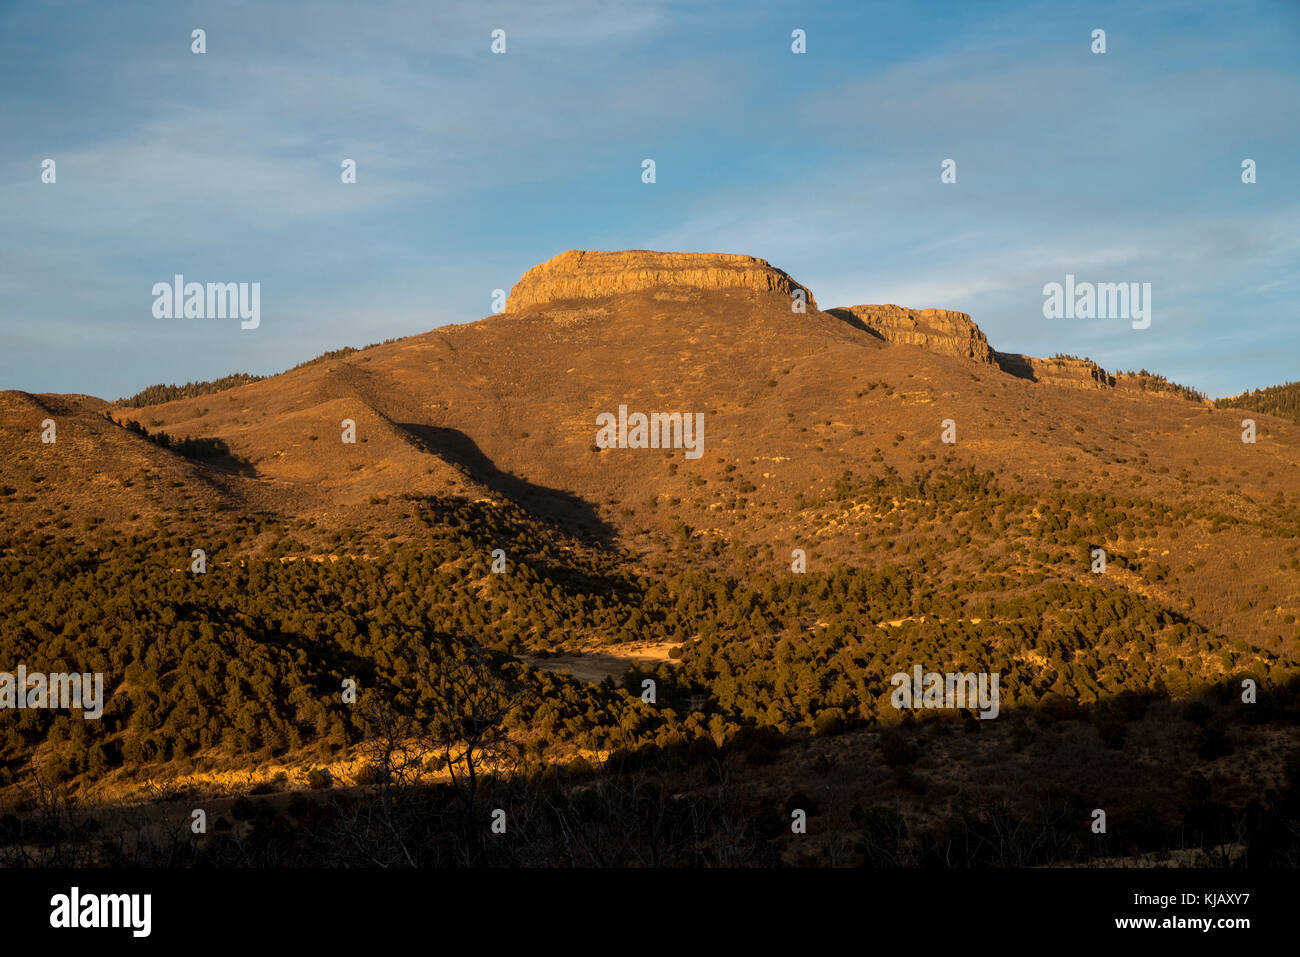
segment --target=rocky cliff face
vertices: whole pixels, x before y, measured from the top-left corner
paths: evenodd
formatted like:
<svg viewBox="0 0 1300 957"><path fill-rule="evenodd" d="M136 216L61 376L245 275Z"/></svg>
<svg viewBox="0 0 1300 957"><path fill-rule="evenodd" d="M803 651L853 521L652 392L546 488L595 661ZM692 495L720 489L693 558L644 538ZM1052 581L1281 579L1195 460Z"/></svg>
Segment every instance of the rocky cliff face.
<svg viewBox="0 0 1300 957"><path fill-rule="evenodd" d="M995 361L1004 372L1023 378L1055 385L1081 389L1106 389L1115 385L1115 380L1101 367L1090 360L1071 357L1038 358L1021 355L994 352Z"/></svg>
<svg viewBox="0 0 1300 957"><path fill-rule="evenodd" d="M562 302L572 311L578 303L651 290L661 290L668 299L694 295L692 291L744 289L778 293L786 298L803 289L810 309L817 309L812 293L781 270L756 257L736 254L679 253L638 250L615 252L569 250L528 270L512 288L504 311L515 314ZM915 346L956 358L995 365L1006 373L1032 381L1078 389L1105 389L1115 386L1116 379L1090 360L1061 356L1046 359L995 351L968 314L946 309L911 309L887 303L830 309L826 312L888 343Z"/></svg>
<svg viewBox="0 0 1300 957"><path fill-rule="evenodd" d="M878 336L891 344L914 345L947 355L987 363L992 362L992 353L985 336L966 313L937 309L912 310L894 305L860 305L829 310L833 314Z"/></svg>
<svg viewBox="0 0 1300 957"><path fill-rule="evenodd" d="M751 256L728 254L667 253L644 250L608 252L569 250L529 270L511 290L505 309L507 313L519 312L552 302L592 299L662 287L691 287L714 290L740 288L778 292L791 297L797 289L804 289L810 310L816 308L811 292L765 261Z"/></svg>

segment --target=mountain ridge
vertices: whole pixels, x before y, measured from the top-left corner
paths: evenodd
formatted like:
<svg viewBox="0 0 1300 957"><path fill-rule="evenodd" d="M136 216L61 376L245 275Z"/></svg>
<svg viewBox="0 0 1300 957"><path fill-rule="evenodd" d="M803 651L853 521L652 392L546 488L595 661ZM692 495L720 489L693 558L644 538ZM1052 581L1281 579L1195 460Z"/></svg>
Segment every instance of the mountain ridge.
<svg viewBox="0 0 1300 957"><path fill-rule="evenodd" d="M810 289L764 259L745 254L664 252L643 249L614 251L570 249L528 269L511 289L501 314L515 319L524 314L563 315L568 322L609 309L610 301L625 294L648 293L662 302L689 302L700 295L740 289L789 295L792 315L824 312L888 345L904 345L997 367L1016 378L1073 388L1104 389L1123 384L1207 401L1198 391L1143 372L1144 383L1124 383L1125 373L1110 374L1091 360L1070 356L1036 357L993 349L984 333L968 313L946 308L914 308L892 304L841 306L820 310ZM214 380L176 385L153 384L131 396L107 401L114 407L144 408L184 398L227 391L271 377L236 373ZM318 363L348 357L380 346L433 334L456 326L441 326L427 332L364 346L333 349L274 375L282 375ZM494 318L490 316L461 325L471 327ZM793 297L800 290L804 294L801 309Z"/></svg>

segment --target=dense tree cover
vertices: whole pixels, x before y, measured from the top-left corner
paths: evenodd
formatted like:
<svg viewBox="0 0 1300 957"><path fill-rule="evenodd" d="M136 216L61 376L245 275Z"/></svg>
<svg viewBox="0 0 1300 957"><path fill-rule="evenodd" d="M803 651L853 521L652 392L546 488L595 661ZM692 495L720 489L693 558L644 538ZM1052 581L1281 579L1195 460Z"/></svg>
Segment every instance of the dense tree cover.
<svg viewBox="0 0 1300 957"><path fill-rule="evenodd" d="M957 582L939 589L923 568L888 567L870 570L841 569L829 575L788 576L759 588L694 572L672 583L674 600L665 611L668 630L685 628L687 622L701 622L699 639L684 643L678 671L662 666L656 675L670 690L676 686L709 695L715 707L735 722L763 724L787 731L800 727L815 729L819 716L830 714L850 723L898 719L889 701L891 676L920 664L926 671L999 673L1002 707L1037 706L1056 695L1087 703L1128 691L1158 690L1182 696L1227 673L1250 674L1259 680L1289 667L1244 648L1236 648L1187 619L1131 593L1064 582L1043 582L1017 595L977 599L971 605L979 613L968 618L963 596L981 593L979 582Z"/></svg>
<svg viewBox="0 0 1300 957"><path fill-rule="evenodd" d="M1300 422L1300 382L1289 382L1284 384L1255 390L1233 397L1216 400L1216 406L1239 408L1270 414Z"/></svg>
<svg viewBox="0 0 1300 957"><path fill-rule="evenodd" d="M845 555L796 574L770 550L735 548L752 563L738 571L715 541L683 525L662 556L634 556L597 537L578 539L508 501L410 496L375 503L416 521L423 534L401 539L366 528L328 528L251 513L179 517L149 533L114 539L98 530L84 542L48 535L13 536L0 550L0 668L104 673L110 701L100 722L61 712L26 710L0 715L0 786L96 779L119 768L132 775L197 756L244 755L250 763L307 750L322 757L356 749L373 758L355 780L379 788L377 810L365 794L281 813L245 802L239 826L202 843L185 836L165 853L187 863L608 863L771 863L788 812L754 804L753 792L714 792L724 755L763 765L790 740L882 726L880 756L904 789L919 788L913 768L925 747L889 700L894 672L997 672L1002 717L1028 713L1092 722L1102 748L1124 748L1127 727L1148 699L1231 692L1249 675L1265 690L1254 720L1287 719L1295 707L1267 697L1295 674L1295 662L1216 635L1185 614L1087 569L1092 547L1105 543L1113 568L1158 584L1172 571L1134 538L1190 526L1269 523L1288 533L1285 515L1208 515L1119 491L1018 491L988 473L940 464L907 476L881 462L870 476L847 470L822 496L799 503L808 517L853 515L867 561ZM954 803L941 823L897 829L896 811L858 806L841 852L858 863L927 863L961 840L973 865L1081 859L1101 853L1071 830L1076 800L1046 796L1038 807ZM446 768L455 742L477 735L482 754L504 745L518 746L521 775L500 780L496 755L486 788L505 788L523 844L484 842L478 783L448 791L419 787L419 771ZM633 641L672 643L674 665L635 665L620 681L594 686L528 667L513 656ZM1227 833L1223 813L1198 808L1165 808L1146 832L1130 823L1117 852L1185 840L1188 820L1216 839ZM1286 801L1254 812L1252 834L1269 861L1294 854ZM1234 739L1216 712L1190 709L1188 733L1200 760L1215 761L1232 751ZM0 821L0 858L43 846L22 821ZM581 749L613 755L598 771L579 758L558 780L553 766ZM1025 846L993 848L985 829L1004 824L1027 836ZM404 765L388 745L414 736L427 743ZM489 723L448 702L488 701ZM194 547L207 550L206 574L188 569ZM356 705L342 700L345 677L360 687ZM639 699L646 677L658 683L653 705ZM504 575L490 571L497 547L508 556ZM316 772L313 787L336 783Z"/></svg>
<svg viewBox="0 0 1300 957"><path fill-rule="evenodd" d="M261 380L264 376L238 373L207 381L189 382L183 385L167 384L157 384L149 386L132 396L118 400L119 405L136 408L164 403L187 398L219 392Z"/></svg>
<svg viewBox="0 0 1300 957"><path fill-rule="evenodd" d="M59 747L49 771L64 776L212 752L279 754L313 744L340 749L366 736L357 710L341 702L341 681L349 677L408 712L433 720L440 663L476 646L495 653L499 671L529 686L528 701L511 710L506 723L537 754L549 744L605 750L663 741L676 734L724 740L747 726L815 730L898 718L888 703L889 677L918 663L927 670L999 673L1003 708L1039 705L1057 695L1087 704L1127 690L1186 694L1226 673L1278 678L1296 664L1210 632L1180 612L1086 574L1092 546L1199 519L1166 503L1103 492L1008 492L992 474L943 466L906 477L884 464L865 478L847 470L822 499L801 506L866 514L865 548L883 535L898 554L863 567L848 560L800 575L774 563L770 575L728 573L694 532L684 528L671 554L645 564L607 544L575 539L509 502L406 496L395 501L426 529L411 541L388 540L357 529L322 530L244 515L185 532L175 527L91 546L51 536L19 538L0 553L0 660L36 671L102 671L114 695L102 721L23 710L0 726L0 757L7 777L21 774L24 759L43 741ZM642 669L601 689L525 668L512 654L635 641L676 644L676 666L659 665L657 704L640 703ZM1171 572L1145 549L1108 544L1112 565L1159 583ZM207 574L188 571L193 547L207 550ZM507 553L507 573L491 574L492 550Z"/></svg>
<svg viewBox="0 0 1300 957"><path fill-rule="evenodd" d="M539 751L544 743L569 742L600 749L646 744L676 733L725 739L747 724L785 730L897 719L888 701L890 675L921 663L926 670L998 672L1003 707L1039 705L1054 695L1088 703L1127 690L1163 689L1181 695L1227 673L1249 673L1262 681L1290 665L1225 642L1194 623L1133 593L1047 579L949 581L943 585L924 563L774 577L759 587L702 570L686 570L652 583L601 574L600 556L565 559L553 542L529 541L527 520L505 521L482 502L417 500L432 529L426 542L390 545L380 556L317 561L239 555L229 544L210 548L206 575L190 573L188 548L139 536L103 553L52 538L18 541L0 557L0 655L33 671L103 672L112 696L101 722L49 711L21 710L3 725L0 754L13 774L35 744L60 745L49 770L59 776L184 757L212 749L279 754L317 742L337 748L360 741L366 730L357 710L341 702L341 682L350 677L412 715L437 712L439 670L471 643L495 649L499 671L529 685L528 702L511 711L506 724ZM680 667L660 666L657 708L640 703L640 671L622 689L594 687L523 668L508 653L594 635L678 642ZM489 574L491 546L512 555L509 574Z"/></svg>
<svg viewBox="0 0 1300 957"><path fill-rule="evenodd" d="M61 539L33 537L11 543L0 557L0 659L35 672L103 672L109 700L101 720L88 722L79 714L30 709L7 713L0 727L0 756L8 776L20 772L26 755L42 741L58 746L47 770L55 777L187 756L211 749L278 754L316 742L338 748L360 740L365 730L359 711L341 701L345 677L410 714L435 715L441 663L456 658L472 640L507 648L512 644L490 630L493 600L471 601L463 594L464 574L445 566L465 553L418 545L394 546L378 560L282 561L277 557L239 556L229 543L207 543L207 573L190 573L190 544L139 535L102 553ZM529 684L533 704L510 715L510 726L526 731L535 716L554 741L595 729L602 744L621 729L638 733L659 723L659 718L630 696L537 674L498 652L498 668ZM524 595L560 589L546 577L522 569L517 576ZM496 602L508 610L513 600L507 595Z"/></svg>

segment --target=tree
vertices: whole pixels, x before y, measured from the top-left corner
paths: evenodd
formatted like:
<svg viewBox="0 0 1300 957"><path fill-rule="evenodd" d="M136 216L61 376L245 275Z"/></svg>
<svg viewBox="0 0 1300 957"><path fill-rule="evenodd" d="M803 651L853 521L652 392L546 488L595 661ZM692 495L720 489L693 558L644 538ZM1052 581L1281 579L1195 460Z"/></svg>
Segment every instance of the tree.
<svg viewBox="0 0 1300 957"><path fill-rule="evenodd" d="M478 645L469 642L452 647L433 675L433 742L451 781L470 809L474 807L482 773L489 772L498 777L511 774L520 760L518 744L510 738L506 725L506 717L524 701L526 691L513 664L498 663L490 652Z"/></svg>

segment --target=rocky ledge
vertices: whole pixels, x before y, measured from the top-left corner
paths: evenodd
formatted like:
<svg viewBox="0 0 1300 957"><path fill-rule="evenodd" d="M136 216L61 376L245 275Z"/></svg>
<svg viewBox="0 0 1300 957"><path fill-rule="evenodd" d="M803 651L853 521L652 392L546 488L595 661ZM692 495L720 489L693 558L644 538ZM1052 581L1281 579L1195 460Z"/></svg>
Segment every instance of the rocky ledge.
<svg viewBox="0 0 1300 957"><path fill-rule="evenodd" d="M944 309L910 309L894 305L859 305L828 310L831 314L868 331L889 343L917 346L947 355L987 363L992 363L992 352L985 336L968 314Z"/></svg>
<svg viewBox="0 0 1300 957"><path fill-rule="evenodd" d="M762 291L774 291L790 297L801 288L806 295L809 309L816 309L811 292L782 271L755 257L733 254L669 253L644 250L612 252L570 250L532 268L511 289L505 309L507 313L521 312L551 302L601 298L661 287L691 287L708 290L744 288Z"/></svg>
<svg viewBox="0 0 1300 957"><path fill-rule="evenodd" d="M1106 370L1090 360L1071 356L1057 356L1050 358L1039 358L1016 354L995 352L994 357L997 364L1004 372L1034 381L1078 389L1106 389L1115 385L1115 379Z"/></svg>

